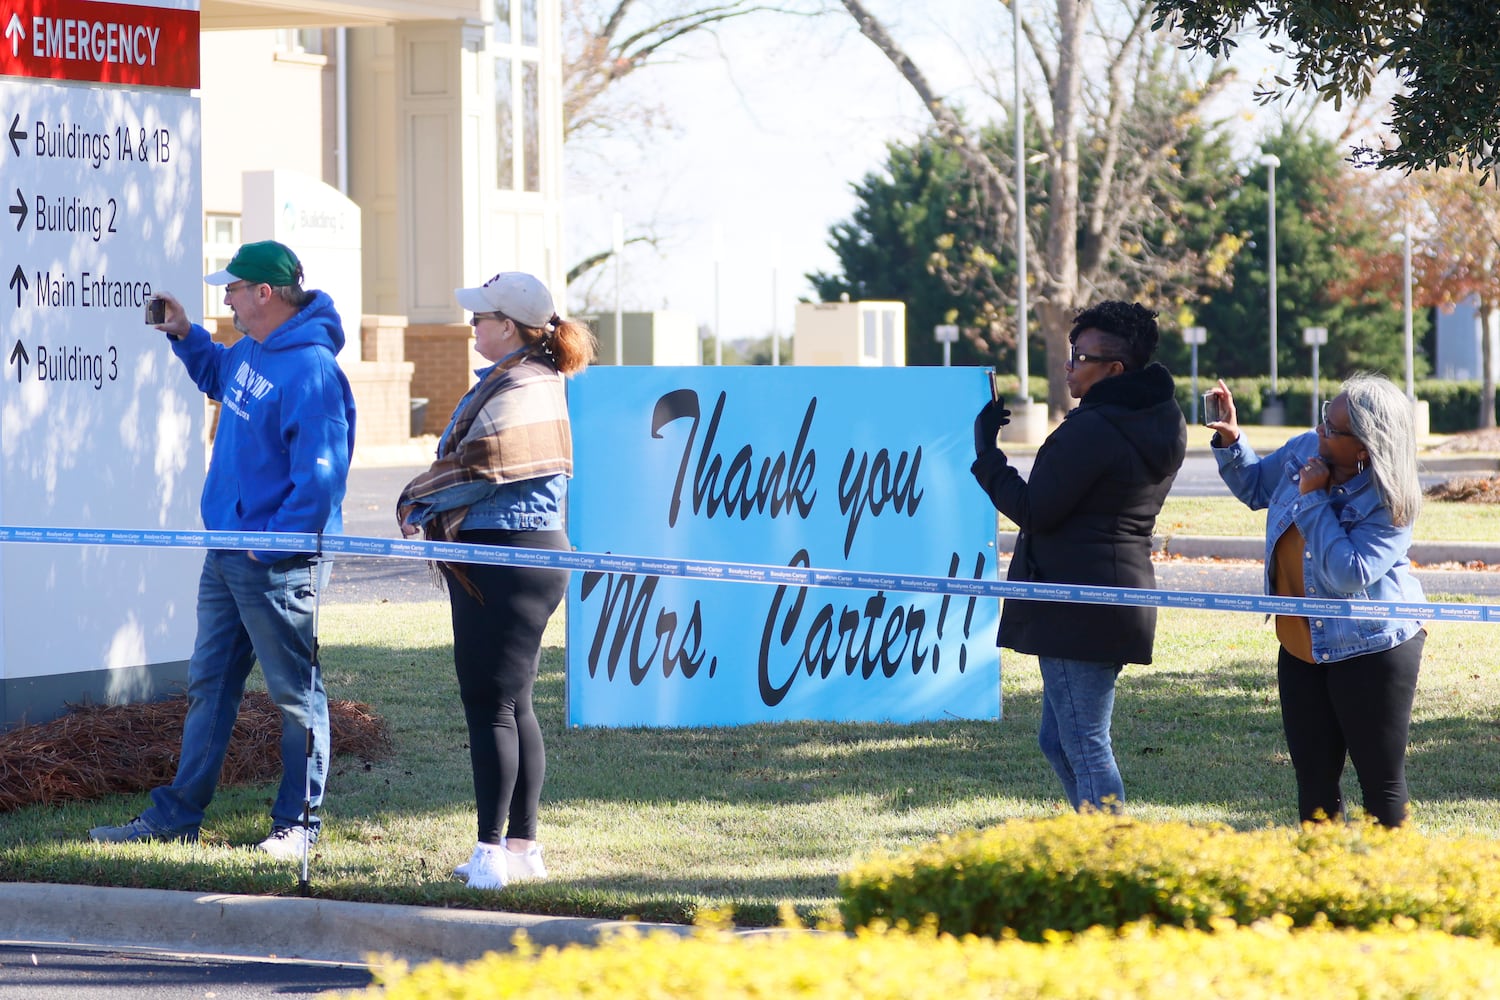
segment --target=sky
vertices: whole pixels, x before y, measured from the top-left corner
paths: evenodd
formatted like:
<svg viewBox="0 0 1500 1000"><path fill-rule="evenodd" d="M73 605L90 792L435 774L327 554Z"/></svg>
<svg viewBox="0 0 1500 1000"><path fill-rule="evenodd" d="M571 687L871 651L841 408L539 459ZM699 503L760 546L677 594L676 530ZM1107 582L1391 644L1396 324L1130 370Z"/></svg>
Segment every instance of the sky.
<svg viewBox="0 0 1500 1000"><path fill-rule="evenodd" d="M710 329L721 327L725 341L765 336L772 327L789 337L797 299L815 297L805 273L838 269L828 244L830 226L849 218L857 203L850 187L883 164L887 142L916 138L931 121L908 83L844 13L809 19L764 16L742 20L686 49L679 61L635 74L634 95L664 106L673 128L652 134L648 143L592 144L589 155L574 155L570 144L565 228L566 256L570 262L611 246L615 213L619 213L626 236L653 233L658 246L630 245L621 257L620 303L624 309L681 309ZM998 72L1006 99L1010 91L1010 13L994 0L925 0L921 3L876 2L870 4L941 94L987 114L993 106L977 83L988 72ZM580 281L570 290L570 309L611 310L615 304L615 272L611 265L593 279ZM1266 71L1266 57L1237 58L1242 74ZM1264 128L1247 122L1246 135Z"/></svg>
<svg viewBox="0 0 1500 1000"><path fill-rule="evenodd" d="M914 137L927 124L915 93L845 14L808 21L768 17L721 32L718 45L694 45L691 58L636 75L647 96L665 106L674 128L655 135L643 150L617 143L604 164L596 157L570 163L565 246L570 261L611 246L614 213L620 212L626 236L654 231L660 246L629 245L622 259L621 301L625 309L683 309L711 328L719 316L726 340L767 335L773 322L784 337L791 333L795 302L813 293L803 274L838 266L827 244L830 226L850 216L856 203L850 186L883 162L887 141ZM933 16L940 13L949 25L961 24L971 10L1004 10L991 0L935 0L919 14L902 17L902 39L923 55L952 52ZM612 268L595 283L581 282L573 291L572 309L588 294L595 309L615 306ZM963 75L949 72L945 93L961 85ZM952 63L938 58L935 76Z"/></svg>

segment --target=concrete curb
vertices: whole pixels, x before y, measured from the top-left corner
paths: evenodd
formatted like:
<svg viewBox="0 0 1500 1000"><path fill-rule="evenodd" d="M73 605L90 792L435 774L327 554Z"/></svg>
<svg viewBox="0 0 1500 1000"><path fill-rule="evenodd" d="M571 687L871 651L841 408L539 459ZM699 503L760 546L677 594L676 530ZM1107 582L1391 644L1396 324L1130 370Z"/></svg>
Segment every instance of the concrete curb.
<svg viewBox="0 0 1500 1000"><path fill-rule="evenodd" d="M1262 561L1264 553L1264 540L1257 537L1237 537L1179 536L1154 539L1153 549L1172 555L1186 557L1203 557ZM1500 545L1488 542L1452 542L1416 542L1409 548L1409 557L1414 566L1420 567L1446 563L1500 565Z"/></svg>
<svg viewBox="0 0 1500 1000"><path fill-rule="evenodd" d="M626 927L690 935L689 926L326 900L32 883L0 883L0 940L149 949L247 957L290 959L363 965L368 955L388 954L413 963L431 960L469 961L489 952L509 950L519 930L541 947L596 943L603 937Z"/></svg>
<svg viewBox="0 0 1500 1000"><path fill-rule="evenodd" d="M1197 536L1182 535L1164 536L1153 536L1153 552L1188 558L1216 558L1220 559L1262 561L1264 553L1264 540L1259 537ZM1443 563L1478 564L1500 567L1500 544L1489 542L1446 541L1442 542L1416 542L1410 547L1409 556L1414 565L1421 567ZM1015 533L1006 532L997 536L997 553L1004 555L1014 551Z"/></svg>

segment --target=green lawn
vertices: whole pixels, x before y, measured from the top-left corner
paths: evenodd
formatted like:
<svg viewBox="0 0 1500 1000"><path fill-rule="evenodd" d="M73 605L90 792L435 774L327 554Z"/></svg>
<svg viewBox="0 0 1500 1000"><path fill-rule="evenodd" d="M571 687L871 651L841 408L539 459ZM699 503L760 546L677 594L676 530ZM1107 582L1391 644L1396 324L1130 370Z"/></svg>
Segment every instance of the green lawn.
<svg viewBox="0 0 1500 1000"><path fill-rule="evenodd" d="M1263 536L1265 529L1265 512L1251 510L1233 497L1169 497L1157 521L1156 534L1166 537L1175 535L1204 536ZM1500 541L1500 504L1465 503L1441 501L1425 501L1412 533L1417 541ZM1014 530L1014 525L1001 517L1002 530Z"/></svg>
<svg viewBox="0 0 1500 1000"><path fill-rule="evenodd" d="M371 703L393 729L397 753L381 763L335 758L325 810L326 832L311 866L314 893L327 898L505 909L536 913L688 920L704 907L733 907L741 923L774 923L783 900L814 917L831 903L839 873L873 850L924 842L946 832L1065 809L1055 779L1035 747L1039 686L1034 659L1007 655L1003 677L1005 717L1001 722L938 722L914 725L797 723L702 729L566 729L563 725L562 616L550 628L537 700L550 751L541 829L553 878L492 893L471 892L447 875L469 852L474 838L465 734L452 677L446 604L331 605L323 611L323 658L332 694ZM1295 822L1294 787L1280 732L1274 681L1275 638L1258 615L1162 611L1155 666L1126 668L1114 716L1117 749L1133 813L1147 818L1223 822L1242 828ZM94 846L82 836L92 824L124 821L144 804L139 794L95 803L36 807L0 816L0 879L273 894L296 892L296 869L243 848L263 837L271 787L226 788L211 808L201 845ZM1410 767L1416 826L1432 834L1500 834L1500 673L1491 669L1496 634L1490 625L1433 625L1417 706ZM1345 788L1359 800L1351 773Z"/></svg>

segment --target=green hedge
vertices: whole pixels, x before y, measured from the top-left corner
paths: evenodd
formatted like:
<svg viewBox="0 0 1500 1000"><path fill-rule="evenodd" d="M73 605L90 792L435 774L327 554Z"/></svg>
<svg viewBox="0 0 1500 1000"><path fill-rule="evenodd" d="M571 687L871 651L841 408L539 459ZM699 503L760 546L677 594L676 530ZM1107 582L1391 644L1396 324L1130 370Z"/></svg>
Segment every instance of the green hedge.
<svg viewBox="0 0 1500 1000"><path fill-rule="evenodd" d="M1435 433L1452 434L1477 429L1483 385L1478 381L1461 381L1426 379L1413 383L1417 399L1428 402L1430 430ZM1278 390L1284 406L1285 424L1301 426L1312 424L1312 379L1307 377L1278 378ZM1233 378L1224 380L1234 395L1240 421L1249 424L1260 423L1265 399L1269 389L1269 377ZM1177 399L1186 414L1191 415L1192 385L1189 376L1179 375L1175 377ZM1034 401L1045 402L1048 396L1045 377L1033 376L1028 383L1029 395ZM1319 379L1319 399L1330 399L1339 392L1340 380ZM1000 383L1008 398L1014 397L1020 385L1015 375L1001 375ZM1206 391L1217 380L1200 372L1198 392ZM1396 383L1404 388L1404 381L1398 379Z"/></svg>
<svg viewBox="0 0 1500 1000"><path fill-rule="evenodd" d="M1141 822L1125 817L1070 815L1062 818L1010 822L862 864L841 879L841 912L848 926L931 924L944 933L1041 940L1054 931L1079 931L1092 926L1118 927L1140 920L1200 929L1224 918L1241 925L1282 914L1299 927L1326 920L1336 927L1371 928L1399 919L1457 935L1500 938L1500 842L1477 839L1426 839L1412 831L1337 824L1238 832L1223 827Z"/></svg>
<svg viewBox="0 0 1500 1000"><path fill-rule="evenodd" d="M1426 379L1414 382L1414 391L1418 399L1428 402L1430 430L1435 433L1450 434L1477 429L1482 388L1481 382ZM1290 425L1306 426L1312 423L1312 379L1307 377L1279 378L1277 387L1284 406L1284 422ZM1225 380L1234 396L1240 420L1245 423L1260 423L1266 396L1269 392L1269 378L1237 378ZM1192 384L1190 378L1179 376L1175 378L1177 398L1185 413L1191 415ZM1340 390L1340 380L1319 379L1319 400L1332 399ZM1215 380L1199 375L1199 393L1215 384ZM1404 381L1396 382L1404 388Z"/></svg>
<svg viewBox="0 0 1500 1000"><path fill-rule="evenodd" d="M1405 932L1290 931L1285 922L1269 921L1252 928L1225 928L1213 934L1144 926L1055 937L1046 944L873 931L853 935L793 933L744 938L709 931L687 940L667 933L622 937L601 945L490 955L462 967L432 963L413 969L374 963L377 985L358 995L400 1000L527 998L637 1000L702 997L717 1000L1089 1000L1284 1000L1332 997L1487 1000L1495 995L1500 949L1488 942L1417 930Z"/></svg>

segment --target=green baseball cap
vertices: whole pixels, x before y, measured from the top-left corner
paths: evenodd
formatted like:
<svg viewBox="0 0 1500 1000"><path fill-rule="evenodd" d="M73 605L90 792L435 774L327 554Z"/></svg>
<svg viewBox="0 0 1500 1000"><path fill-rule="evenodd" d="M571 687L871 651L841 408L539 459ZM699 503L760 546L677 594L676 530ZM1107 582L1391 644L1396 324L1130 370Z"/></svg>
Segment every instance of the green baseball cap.
<svg viewBox="0 0 1500 1000"><path fill-rule="evenodd" d="M299 285L303 276L302 267L296 255L286 246L276 241L259 241L242 245L225 269L205 276L205 283L212 285L226 285L237 279L259 284L263 283L276 287Z"/></svg>

